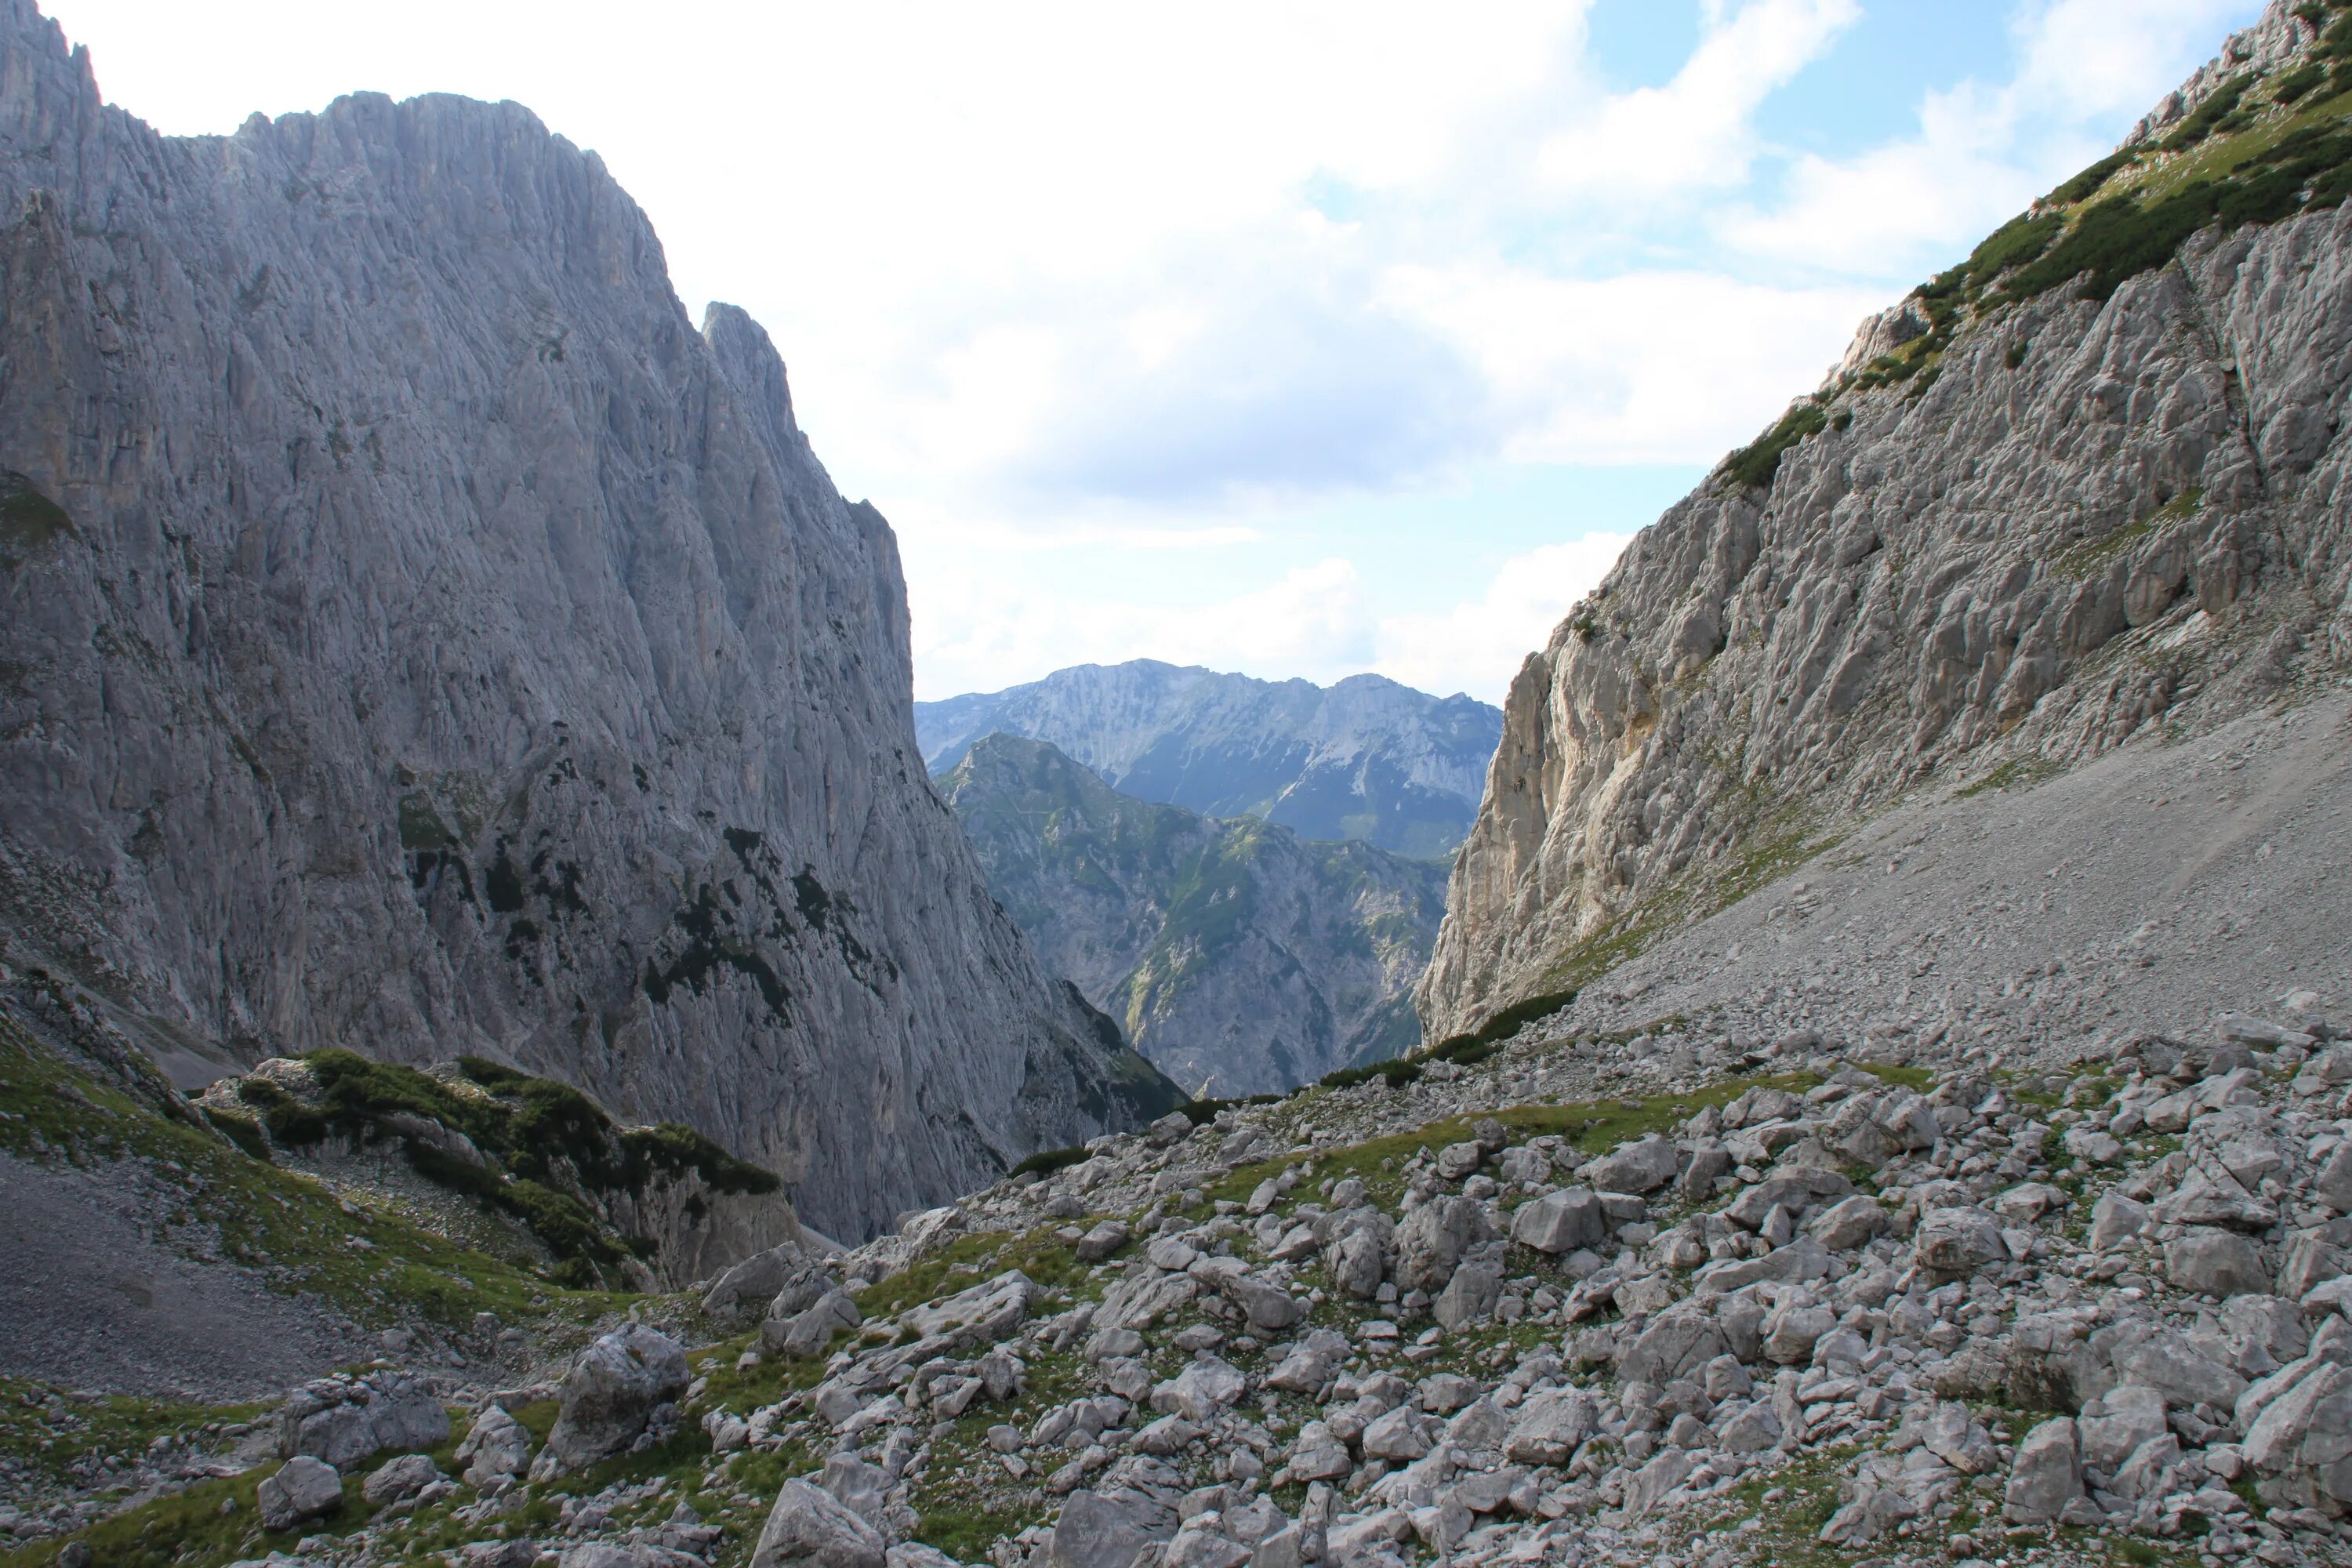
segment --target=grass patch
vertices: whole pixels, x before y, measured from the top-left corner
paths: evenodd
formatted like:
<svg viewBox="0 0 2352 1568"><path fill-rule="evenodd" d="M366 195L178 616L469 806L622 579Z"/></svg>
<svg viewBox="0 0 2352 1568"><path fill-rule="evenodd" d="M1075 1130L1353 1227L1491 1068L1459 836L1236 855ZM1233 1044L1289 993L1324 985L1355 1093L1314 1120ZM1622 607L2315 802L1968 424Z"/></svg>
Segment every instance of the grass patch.
<svg viewBox="0 0 2352 1568"><path fill-rule="evenodd" d="M2065 771L2060 764L2040 757L2019 757L2001 763L1980 779L1958 790L1955 798L1970 799L1990 792L2032 785Z"/></svg>
<svg viewBox="0 0 2352 1568"><path fill-rule="evenodd" d="M2192 485L2146 516L2098 538L2076 543L2057 556L2052 563L2054 571L2077 580L2086 579L2108 563L2170 523L2188 521L2202 508L2203 488Z"/></svg>
<svg viewBox="0 0 2352 1568"><path fill-rule="evenodd" d="M1794 405L1769 432L1749 446L1735 450L1725 458L1716 471L1731 483L1748 489L1769 489L1784 455L1801 441L1827 427L1828 412L1819 404L1807 400Z"/></svg>
<svg viewBox="0 0 2352 1568"><path fill-rule="evenodd" d="M0 1018L0 1105L13 1119L0 1122L0 1145L21 1158L92 1168L105 1162L142 1159L187 1196L171 1221L213 1231L225 1258L256 1270L264 1283L279 1293L316 1295L367 1328L389 1327L420 1317L457 1328L469 1325L476 1312L490 1311L508 1323L590 1322L635 1298L560 1289L541 1278L419 1226L385 1205L355 1194L347 1200L313 1178L258 1161L213 1130L168 1119L118 1088L100 1082L52 1055L7 1020Z"/></svg>

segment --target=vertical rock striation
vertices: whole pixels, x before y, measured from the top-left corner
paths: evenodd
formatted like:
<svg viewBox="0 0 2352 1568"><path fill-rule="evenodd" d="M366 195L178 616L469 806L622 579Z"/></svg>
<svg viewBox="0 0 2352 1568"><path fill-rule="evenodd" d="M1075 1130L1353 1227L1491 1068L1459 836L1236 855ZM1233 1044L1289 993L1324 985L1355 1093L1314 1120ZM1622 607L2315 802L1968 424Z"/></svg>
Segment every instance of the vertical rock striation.
<svg viewBox="0 0 2352 1568"><path fill-rule="evenodd" d="M1169 1087L1094 1028L992 902L958 825L927 784L911 725L906 601L892 532L873 508L841 500L794 425L782 363L741 310L713 305L698 333L672 292L652 226L600 163L513 104L361 95L215 138L168 139L100 100L88 63L26 0L0 0L0 912L13 959L69 972L188 1071L211 1041L241 1061L334 1043L410 1062L474 1052L577 1082L625 1115L688 1121L780 1173L811 1223L852 1236L1158 1105Z"/></svg>
<svg viewBox="0 0 2352 1568"><path fill-rule="evenodd" d="M2352 156L2344 64L2310 17L2280 5L2143 124L2125 152L2056 191L1961 265L1867 324L1838 375L1636 539L1608 578L1528 659L1513 685L1485 799L1449 888L1448 916L1417 998L1427 1037L1440 1039L1572 990L1686 916L1720 906L1810 854L1844 824L1912 792L2068 763L2145 733L2176 732L2230 717L2344 668L2352 620L2345 404L2352 354Z"/></svg>

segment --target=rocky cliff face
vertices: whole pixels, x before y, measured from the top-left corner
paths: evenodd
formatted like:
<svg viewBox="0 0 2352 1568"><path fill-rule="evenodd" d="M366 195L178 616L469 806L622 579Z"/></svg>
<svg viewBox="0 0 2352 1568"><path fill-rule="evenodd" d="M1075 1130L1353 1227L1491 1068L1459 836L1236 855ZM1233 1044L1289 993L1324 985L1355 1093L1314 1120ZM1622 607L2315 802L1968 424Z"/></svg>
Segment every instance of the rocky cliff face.
<svg viewBox="0 0 2352 1568"><path fill-rule="evenodd" d="M1142 1054L1190 1090L1221 1098L1286 1090L1340 1068L1402 1054L1419 1040L1409 992L1425 964L1443 909L1444 869L1360 843L1307 842L1286 829L1248 818L1223 822L1123 795L1048 744L997 733L978 741L942 784L988 871L991 889L1029 935L1048 967L1073 979L1088 999L1118 1018Z"/></svg>
<svg viewBox="0 0 2352 1568"><path fill-rule="evenodd" d="M512 104L357 96L219 138L166 139L99 100L89 66L25 0L0 11L0 920L13 961L67 973L194 1079L241 1062L337 1043L404 1062L475 1053L580 1084L623 1115L688 1122L779 1173L813 1224L854 1237L992 1175L1027 1152L1117 1127L1168 1092L1138 1059L1103 1042L1000 911L915 750L903 583L884 519L839 498L794 425L782 363L754 321L716 305L698 333L671 291L652 227L599 163Z"/></svg>
<svg viewBox="0 0 2352 1568"><path fill-rule="evenodd" d="M1498 710L1464 696L1437 699L1375 675L1351 677L1326 689L1303 680L1276 682L1141 659L1116 666L1079 666L1022 687L917 705L917 725L927 763L935 774L955 766L976 739L998 731L1044 740L1087 766L1123 794L1215 816L1256 816L1314 840L1360 839L1399 853L1422 857L1449 855L1469 827L1502 719Z"/></svg>
<svg viewBox="0 0 2352 1568"><path fill-rule="evenodd" d="M2347 444L2340 431L2352 355L2352 216L2337 205L2352 186L2352 24L2335 11L2279 6L2143 125L2136 142L2054 193L1864 331L1841 373L1649 529L1517 678L1482 809L1451 882L1447 920L1418 998L1426 1032L1438 1038L1560 996L1692 914L1719 907L1899 798L2070 764L2140 734L2186 733L2336 676L2347 652Z"/></svg>

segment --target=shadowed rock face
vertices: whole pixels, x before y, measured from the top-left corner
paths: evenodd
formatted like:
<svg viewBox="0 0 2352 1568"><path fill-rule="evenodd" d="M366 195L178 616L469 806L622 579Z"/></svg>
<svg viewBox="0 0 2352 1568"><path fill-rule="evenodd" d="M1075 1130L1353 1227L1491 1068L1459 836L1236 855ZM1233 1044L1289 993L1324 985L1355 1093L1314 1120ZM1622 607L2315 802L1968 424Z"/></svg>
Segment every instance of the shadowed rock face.
<svg viewBox="0 0 2352 1568"><path fill-rule="evenodd" d="M913 736L904 591L891 531L874 509L841 500L794 425L782 363L757 324L715 305L698 333L670 289L653 229L600 164L515 105L362 95L218 138L167 139L100 101L86 61L24 0L0 3L0 915L13 960L69 970L193 1079L207 1049L245 1061L333 1043L409 1062L477 1052L580 1083L625 1116L686 1121L776 1172L812 1224L853 1236L992 1177L1008 1162L1128 1122L1168 1092L1043 973L926 778Z"/></svg>
<svg viewBox="0 0 2352 1568"><path fill-rule="evenodd" d="M1215 1098L1288 1090L1340 1068L1403 1054L1419 1039L1409 1000L1443 910L1444 869L1362 843L1317 843L1251 817L1223 821L1126 796L1047 743L997 733L981 739L940 784L976 847L994 893L1034 942L1045 963L1121 1022L1136 1047L1188 1089Z"/></svg>
<svg viewBox="0 0 2352 1568"><path fill-rule="evenodd" d="M1078 666L1007 690L917 704L917 728L929 769L942 774L960 763L975 741L995 731L1045 741L1094 771L1122 794L1221 817L1253 815L1313 840L1359 839L1398 853L1425 858L1451 855L1471 823L1501 719L1496 710L1462 695L1438 699L1374 675L1355 676L1324 689L1300 679L1275 682L1144 659L1111 666Z"/></svg>
<svg viewBox="0 0 2352 1568"><path fill-rule="evenodd" d="M1480 816L1456 864L1445 923L1417 998L1426 1034L1437 1039L1592 978L1659 931L1762 884L1839 829L1910 794L2073 763L2145 733L2202 730L2340 670L2347 649L2347 443L2340 431L2352 342L2352 213L2337 207L2262 226L2212 225L2106 296L2081 280L1985 310L1956 326L1933 368L1875 388L1845 378L1822 390L1807 433L1752 485L1732 462L1637 538L1603 584L1562 624L1516 679ZM2244 59L2284 64L2315 32L2275 5ZM2149 124L2172 124L2216 70L2209 67ZM2149 152L2135 173L2160 191L2165 165ZM1883 352L1885 319L1849 371Z"/></svg>

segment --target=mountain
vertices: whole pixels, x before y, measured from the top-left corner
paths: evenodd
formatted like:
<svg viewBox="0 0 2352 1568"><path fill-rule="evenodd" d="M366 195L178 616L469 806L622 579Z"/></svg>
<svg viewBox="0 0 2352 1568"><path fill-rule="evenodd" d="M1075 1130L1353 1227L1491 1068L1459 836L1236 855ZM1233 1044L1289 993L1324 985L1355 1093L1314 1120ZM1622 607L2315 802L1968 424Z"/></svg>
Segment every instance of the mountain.
<svg viewBox="0 0 2352 1568"><path fill-rule="evenodd" d="M1157 1112L1173 1092L1040 968L923 773L913 732L906 599L892 531L873 507L842 500L795 425L782 362L749 316L714 304L698 332L671 290L654 230L602 164L513 104L359 95L217 137L166 138L101 101L88 60L25 0L0 4L0 920L10 963L58 977L194 1083L259 1059L334 1044L415 1065L470 1054L582 1087L620 1117L686 1123L771 1171L814 1225L856 1237L1018 1162Z"/></svg>
<svg viewBox="0 0 2352 1568"><path fill-rule="evenodd" d="M1141 1053L1177 1081L1202 1096L1233 1097L1289 1089L1339 1068L1402 1054L1419 1041L1409 993L1423 968L1444 905L1444 868L1359 842L1318 842L1251 817L1221 820L1121 795L1047 742L993 733L976 742L940 783L986 868L992 890L1029 936L1048 968L1070 977L1090 1001L1116 1017Z"/></svg>
<svg viewBox="0 0 2352 1568"><path fill-rule="evenodd" d="M1351 677L1325 689L1301 679L1274 682L1145 659L1112 666L1078 665L1024 686L916 705L917 731L928 768L936 775L955 767L976 739L998 731L1045 741L1090 768L1123 794L1219 817L1254 816L1316 840L1360 839L1400 854L1431 858L1450 855L1470 826L1501 723L1500 711L1463 695L1436 699L1373 674Z"/></svg>
<svg viewBox="0 0 2352 1568"><path fill-rule="evenodd" d="M1450 885L1448 912L1418 1004L1433 1040L1539 1013L1670 932L1780 876L1898 802L2032 779L2134 742L2155 746L2309 694L2341 679L2352 632L2345 416L2352 329L2352 23L2334 9L2278 5L2141 124L2129 142L1989 237L1970 257L1864 325L1839 371L1643 533L1514 681L1486 796ZM2149 824L2116 819L2111 832L2137 837Z"/></svg>

